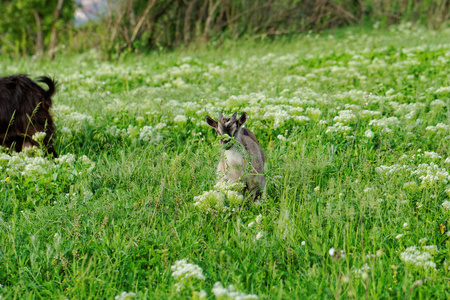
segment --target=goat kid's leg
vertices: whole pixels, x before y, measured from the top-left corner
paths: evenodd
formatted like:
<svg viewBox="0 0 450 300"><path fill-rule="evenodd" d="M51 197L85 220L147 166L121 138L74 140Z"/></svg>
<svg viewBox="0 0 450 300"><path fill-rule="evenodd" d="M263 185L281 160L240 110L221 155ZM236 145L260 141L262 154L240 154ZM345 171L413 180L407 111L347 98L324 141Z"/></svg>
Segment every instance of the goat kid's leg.
<svg viewBox="0 0 450 300"><path fill-rule="evenodd" d="M246 182L245 185L243 189L242 194L245 195L248 190L249 190L248 185Z"/></svg>
<svg viewBox="0 0 450 300"><path fill-rule="evenodd" d="M255 203L257 200L257 199L261 197L262 193L259 187L257 188L256 188L253 199Z"/></svg>

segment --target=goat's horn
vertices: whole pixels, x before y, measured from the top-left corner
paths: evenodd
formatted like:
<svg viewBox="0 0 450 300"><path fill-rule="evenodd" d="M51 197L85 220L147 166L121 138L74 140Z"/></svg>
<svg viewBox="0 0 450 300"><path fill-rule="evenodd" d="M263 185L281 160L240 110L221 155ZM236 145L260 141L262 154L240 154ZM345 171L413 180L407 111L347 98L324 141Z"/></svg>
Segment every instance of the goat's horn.
<svg viewBox="0 0 450 300"><path fill-rule="evenodd" d="M232 116L233 119L236 120L237 114L237 112L235 112Z"/></svg>
<svg viewBox="0 0 450 300"><path fill-rule="evenodd" d="M223 115L220 111L219 113L219 120L222 120L223 119Z"/></svg>

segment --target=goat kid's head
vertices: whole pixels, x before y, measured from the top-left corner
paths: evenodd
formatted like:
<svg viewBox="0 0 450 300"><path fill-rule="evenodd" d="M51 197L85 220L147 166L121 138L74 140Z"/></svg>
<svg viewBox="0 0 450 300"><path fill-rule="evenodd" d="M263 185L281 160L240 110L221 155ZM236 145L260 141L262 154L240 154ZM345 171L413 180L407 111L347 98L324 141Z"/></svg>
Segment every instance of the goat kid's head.
<svg viewBox="0 0 450 300"><path fill-rule="evenodd" d="M228 139L227 137L220 139L220 144L226 148L224 149L230 149L233 145L233 143L230 143L232 137L236 137L241 127L247 120L247 115L244 111L239 119L237 119L237 111L229 118L224 118L222 114L223 113L219 113L219 118L217 122L209 116L206 116L206 123L211 127L215 129L219 136L228 135Z"/></svg>

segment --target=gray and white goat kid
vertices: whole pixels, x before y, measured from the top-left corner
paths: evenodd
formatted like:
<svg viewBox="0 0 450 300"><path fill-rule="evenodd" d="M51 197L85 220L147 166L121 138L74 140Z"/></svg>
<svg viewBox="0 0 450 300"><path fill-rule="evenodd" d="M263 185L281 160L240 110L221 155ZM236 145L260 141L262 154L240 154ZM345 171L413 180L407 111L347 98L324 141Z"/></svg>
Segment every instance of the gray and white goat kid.
<svg viewBox="0 0 450 300"><path fill-rule="evenodd" d="M254 200L261 196L265 186L264 167L265 159L265 155L263 150L259 144L253 132L246 128L242 127L247 120L247 114L244 112L238 120L236 111L230 118L224 118L220 112L218 122L206 115L206 123L217 131L219 136L226 136L219 140L223 148L222 152L223 158L219 163L217 169L222 181L226 179L230 181L237 181L242 178L245 184L244 191L254 191Z"/></svg>

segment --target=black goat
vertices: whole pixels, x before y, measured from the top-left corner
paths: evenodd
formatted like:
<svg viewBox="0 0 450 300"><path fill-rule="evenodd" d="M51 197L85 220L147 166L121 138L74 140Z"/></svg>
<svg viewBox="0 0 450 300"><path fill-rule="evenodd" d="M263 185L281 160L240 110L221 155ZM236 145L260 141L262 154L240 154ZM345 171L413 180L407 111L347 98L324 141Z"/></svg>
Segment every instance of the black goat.
<svg viewBox="0 0 450 300"><path fill-rule="evenodd" d="M55 89L56 83L51 78L43 76L34 81L25 75L21 74L4 77L0 77L0 145L13 149L18 152L25 147L40 145L31 138L37 132L45 132L46 135L43 141L48 153L53 155L53 157L58 157L53 145L54 133L55 129L52 117L49 111L52 104L51 96L55 93ZM44 83L48 86L48 90L45 90L35 82L40 82Z"/></svg>

